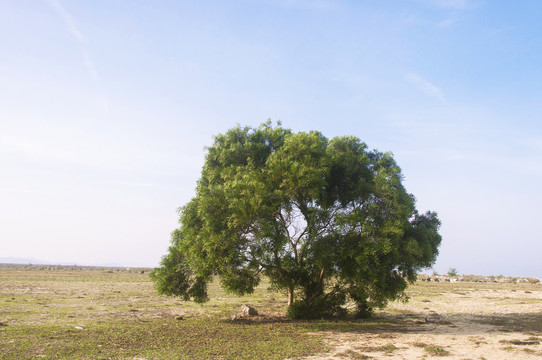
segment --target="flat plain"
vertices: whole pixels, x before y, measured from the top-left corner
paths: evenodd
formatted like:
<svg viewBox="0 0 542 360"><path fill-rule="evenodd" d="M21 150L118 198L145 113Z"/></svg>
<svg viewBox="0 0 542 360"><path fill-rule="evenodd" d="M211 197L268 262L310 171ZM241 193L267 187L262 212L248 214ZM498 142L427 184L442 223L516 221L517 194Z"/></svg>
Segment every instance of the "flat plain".
<svg viewBox="0 0 542 360"><path fill-rule="evenodd" d="M406 291L411 300L406 303L396 302L376 313L374 318L365 320L349 318L306 321L295 321L285 318L286 296L269 290L264 281L251 296L239 297L225 293L216 282L209 289L210 301L202 306L175 298L159 296L154 289L147 269L95 268L47 266L0 266L0 359L309 359L313 360L330 359L537 359L542 358L542 284L506 282L416 282ZM243 317L238 315L241 304L248 304L260 311L258 316Z"/></svg>

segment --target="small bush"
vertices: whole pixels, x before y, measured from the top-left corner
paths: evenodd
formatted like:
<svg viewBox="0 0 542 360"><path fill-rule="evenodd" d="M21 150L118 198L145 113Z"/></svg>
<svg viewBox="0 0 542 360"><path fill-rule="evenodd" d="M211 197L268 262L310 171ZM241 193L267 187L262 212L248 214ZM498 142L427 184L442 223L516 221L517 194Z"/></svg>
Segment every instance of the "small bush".
<svg viewBox="0 0 542 360"><path fill-rule="evenodd" d="M449 277L454 277L458 276L458 272L457 272L456 268L450 268L447 274L448 274Z"/></svg>

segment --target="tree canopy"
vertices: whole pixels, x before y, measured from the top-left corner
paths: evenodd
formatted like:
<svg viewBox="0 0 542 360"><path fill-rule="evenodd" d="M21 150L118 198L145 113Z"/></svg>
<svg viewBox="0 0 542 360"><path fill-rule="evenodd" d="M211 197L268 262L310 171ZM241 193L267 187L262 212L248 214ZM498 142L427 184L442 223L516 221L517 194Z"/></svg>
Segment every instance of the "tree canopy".
<svg viewBox="0 0 542 360"><path fill-rule="evenodd" d="M435 212L419 214L415 207L415 198L403 188L401 170L391 154L368 149L366 144L351 135L328 139L318 132L295 132L267 122L256 128L238 126L215 137L213 145L208 148L195 197L179 210L181 227L174 231L169 251L152 275L159 292L201 302L207 301L207 285L216 275L225 289L239 295L251 293L264 275L268 277L273 287L288 294L289 315L293 317L320 317L344 312L343 305L348 301L355 301L360 315L370 315L372 308L385 306L388 301L403 297L407 284L415 280L418 271L432 265L436 259L441 238L438 232L440 222Z"/></svg>

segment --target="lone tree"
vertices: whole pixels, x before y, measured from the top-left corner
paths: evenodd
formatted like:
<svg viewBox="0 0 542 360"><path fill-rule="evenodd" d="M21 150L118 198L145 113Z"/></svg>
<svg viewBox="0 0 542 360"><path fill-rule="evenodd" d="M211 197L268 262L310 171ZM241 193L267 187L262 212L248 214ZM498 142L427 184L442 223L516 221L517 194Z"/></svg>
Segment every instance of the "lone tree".
<svg viewBox="0 0 542 360"><path fill-rule="evenodd" d="M337 137L330 140L318 132L295 132L267 122L256 128L238 126L216 137L208 149L195 197L179 210L181 227L173 232L171 245L160 266L151 273L159 292L198 302L208 301L207 284L216 275L226 290L241 295L253 292L263 276L267 276L273 287L288 294L288 316L295 318L312 318L344 313L343 305L350 300L356 304L359 316L369 316L373 308L385 306L388 301L402 298L408 282L415 281L417 271L434 264L441 240L438 230L440 223L435 212L419 214L415 208L415 199L403 188L401 171L390 154L367 149L365 143L352 136Z"/></svg>

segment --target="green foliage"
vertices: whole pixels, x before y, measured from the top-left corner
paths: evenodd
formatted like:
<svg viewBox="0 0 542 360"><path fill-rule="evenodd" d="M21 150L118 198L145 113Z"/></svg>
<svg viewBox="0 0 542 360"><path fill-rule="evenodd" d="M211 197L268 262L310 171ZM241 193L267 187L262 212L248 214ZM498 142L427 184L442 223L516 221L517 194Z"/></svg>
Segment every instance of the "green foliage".
<svg viewBox="0 0 542 360"><path fill-rule="evenodd" d="M450 277L454 277L458 276L458 273L456 268L450 268L447 274Z"/></svg>
<svg viewBox="0 0 542 360"><path fill-rule="evenodd" d="M451 354L447 350L440 346L432 345L428 345L424 347L425 351L430 355L435 356L448 356Z"/></svg>
<svg viewBox="0 0 542 360"><path fill-rule="evenodd" d="M161 266L152 270L150 274L151 279L155 282L155 286L160 294L169 295L180 296L185 300L189 300L193 298L195 302L201 303L208 300L207 293L207 283L206 279L202 277L194 276L193 272L186 263L183 253L175 245L175 240L174 245L169 248L169 253L161 260ZM173 239L178 239L180 233L177 229L173 234Z"/></svg>
<svg viewBox="0 0 542 360"><path fill-rule="evenodd" d="M334 317L341 317L346 316L347 312L342 306L346 303L346 293L339 291L331 291L326 294L317 296L308 300L295 301L288 307L287 316L293 319L320 319Z"/></svg>
<svg viewBox="0 0 542 360"><path fill-rule="evenodd" d="M401 298L408 282L415 281L418 270L433 265L441 240L438 230L440 223L435 213L420 214L416 211L414 197L403 188L401 171L390 154L367 150L365 143L352 136L338 137L329 140L317 131L296 133L267 122L257 128L237 127L215 137L213 145L208 149L195 197L180 210L180 228L174 232L169 253L152 275L160 292L198 301L206 300L206 283L217 274L224 289L239 295L251 293L264 274L276 289L288 291L294 299L290 313L295 317L319 317L334 313L348 298L356 302L361 315L368 316L374 307L384 307L388 301ZM324 304L334 310L319 310Z"/></svg>

